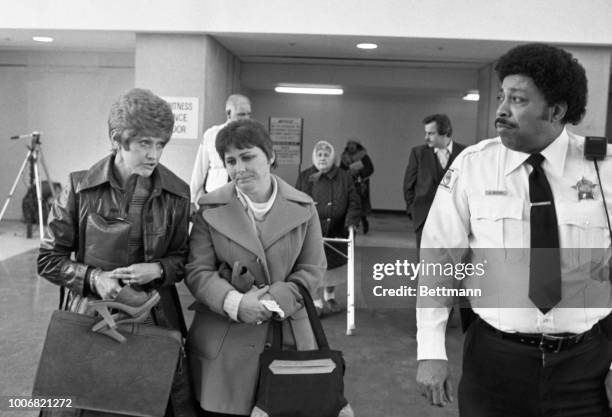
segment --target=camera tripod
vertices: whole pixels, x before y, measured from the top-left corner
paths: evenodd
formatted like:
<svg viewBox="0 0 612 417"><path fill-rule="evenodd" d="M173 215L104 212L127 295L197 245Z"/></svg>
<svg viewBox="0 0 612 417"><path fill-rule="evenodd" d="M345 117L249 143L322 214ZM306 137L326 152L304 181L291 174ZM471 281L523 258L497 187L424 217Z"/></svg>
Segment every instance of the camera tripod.
<svg viewBox="0 0 612 417"><path fill-rule="evenodd" d="M17 186L19 181L23 174L26 166L29 162L29 170L30 174L29 183L29 190L35 185L38 213L38 220L41 241L44 235L44 224L42 204L42 191L38 165L39 160L44 170L54 199L56 196L56 191L53 183L49 175L42 151L40 139L40 132L32 132L34 133L10 137L14 139L31 138L31 143L28 147L28 151L2 209L0 212L0 223L3 217ZM27 219L27 238L32 238L32 223Z"/></svg>

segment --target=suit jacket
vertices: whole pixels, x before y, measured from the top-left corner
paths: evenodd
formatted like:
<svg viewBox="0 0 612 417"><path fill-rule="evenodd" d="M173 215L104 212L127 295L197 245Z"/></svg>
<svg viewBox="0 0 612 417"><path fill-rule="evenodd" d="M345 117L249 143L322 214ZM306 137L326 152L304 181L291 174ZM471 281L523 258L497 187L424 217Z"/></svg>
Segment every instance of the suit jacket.
<svg viewBox="0 0 612 417"><path fill-rule="evenodd" d="M439 183L457 155L465 148L465 145L453 141L453 150L449 158L446 168L442 168L433 148L428 147L426 144L412 148L408 165L405 172L403 189L408 213L411 217L413 221L415 232L422 228L426 219L437 189Z"/></svg>
<svg viewBox="0 0 612 417"><path fill-rule="evenodd" d="M238 200L233 182L205 195L199 200L200 210L196 217L190 239L190 252L185 282L197 301L193 307L196 311L190 330L187 344L194 383L194 389L202 407L209 411L230 414L249 415L254 404L259 367L259 356L265 345L269 324L255 325L232 321L222 308L227 292L234 289L229 282L220 276L218 270L222 262L232 265L237 261L246 266L258 282L264 282L270 286L269 291L288 318L283 321L283 343L293 345L302 350L315 348L316 344L297 286L287 280L296 279L313 293L326 271L326 265L319 219L312 199L276 177L278 186L276 199L262 224L259 238L243 204Z"/></svg>

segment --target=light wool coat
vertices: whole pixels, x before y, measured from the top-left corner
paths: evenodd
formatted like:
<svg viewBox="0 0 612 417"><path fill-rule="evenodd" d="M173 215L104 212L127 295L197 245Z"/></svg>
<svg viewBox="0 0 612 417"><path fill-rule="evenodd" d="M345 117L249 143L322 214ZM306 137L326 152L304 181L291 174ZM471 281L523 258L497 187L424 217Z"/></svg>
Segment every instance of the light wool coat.
<svg viewBox="0 0 612 417"><path fill-rule="evenodd" d="M255 325L235 322L223 311L223 302L228 292L233 289L230 283L219 275L218 268L223 261L230 265L239 260L258 279L270 285L269 292L278 303L288 318L283 323L284 345L297 346L299 350L312 349L317 346L297 286L287 280L298 280L313 293L326 271L326 265L319 219L312 199L276 177L278 188L276 199L261 226L259 238L245 208L237 197L234 183L230 183L202 197L199 202L201 208L195 221L191 236L189 261L186 267L187 276L185 282L197 301L193 307L196 311L190 330L187 344L196 393L203 408L209 411L231 414L249 415L254 404L259 366L259 356L265 346L269 325Z"/></svg>

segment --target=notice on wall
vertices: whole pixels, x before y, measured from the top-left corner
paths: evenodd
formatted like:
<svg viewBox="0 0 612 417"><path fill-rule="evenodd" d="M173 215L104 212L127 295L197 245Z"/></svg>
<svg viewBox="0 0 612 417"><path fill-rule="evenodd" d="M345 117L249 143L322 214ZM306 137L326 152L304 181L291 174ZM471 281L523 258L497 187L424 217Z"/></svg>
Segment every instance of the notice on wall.
<svg viewBox="0 0 612 417"><path fill-rule="evenodd" d="M301 157L303 118L277 117L270 117L269 122L269 128L270 136L273 142L274 149L276 156L276 160L279 165L299 165L301 161Z"/></svg>
<svg viewBox="0 0 612 417"><path fill-rule="evenodd" d="M199 99L195 97L162 97L171 105L175 120L172 138L175 139L198 139L198 127L199 105Z"/></svg>

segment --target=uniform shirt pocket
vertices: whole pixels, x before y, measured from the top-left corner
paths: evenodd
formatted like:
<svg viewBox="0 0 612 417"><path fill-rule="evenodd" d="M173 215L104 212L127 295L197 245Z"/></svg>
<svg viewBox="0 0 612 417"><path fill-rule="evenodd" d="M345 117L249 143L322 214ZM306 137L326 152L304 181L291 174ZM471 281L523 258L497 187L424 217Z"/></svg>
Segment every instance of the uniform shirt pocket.
<svg viewBox="0 0 612 417"><path fill-rule="evenodd" d="M582 265L591 263L599 264L607 260L609 256L610 238L604 209L601 201L583 201L577 202L562 202L556 203L556 208L559 226L560 243L563 248L563 259L571 259L572 263L578 262Z"/></svg>
<svg viewBox="0 0 612 417"><path fill-rule="evenodd" d="M507 196L488 196L484 197L473 197L470 206L470 220L472 233L480 243L479 247L502 248L518 248L523 247L523 218L524 200L520 198Z"/></svg>

